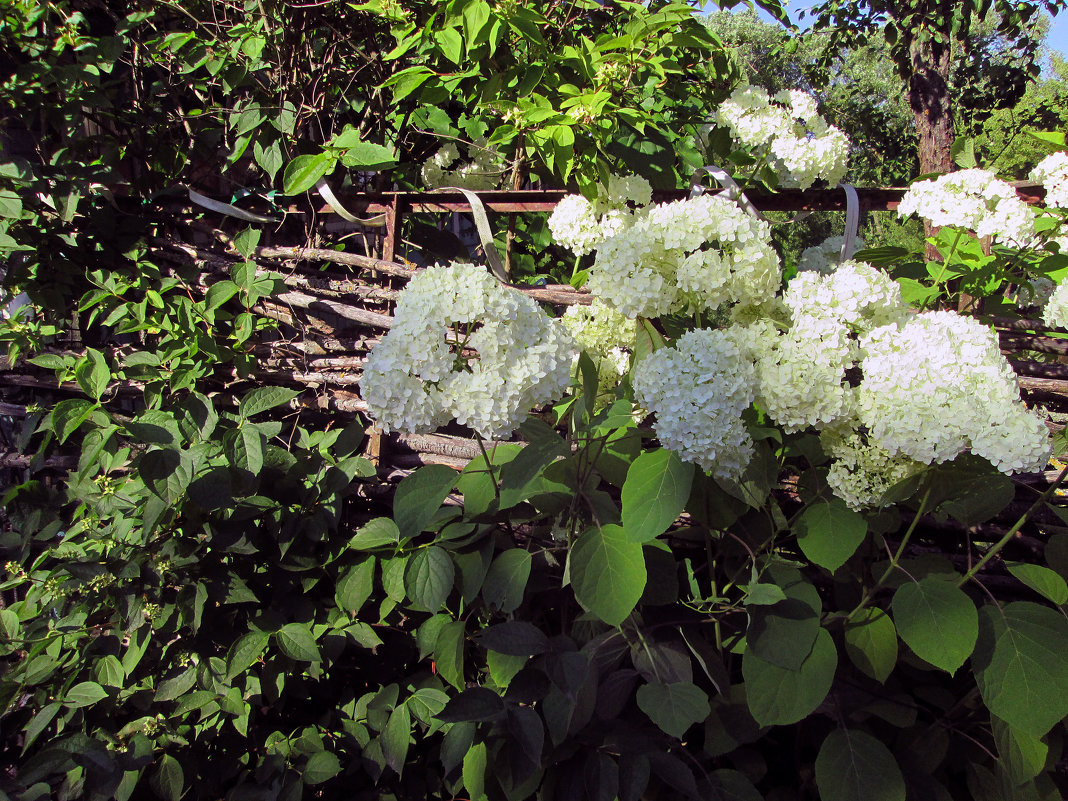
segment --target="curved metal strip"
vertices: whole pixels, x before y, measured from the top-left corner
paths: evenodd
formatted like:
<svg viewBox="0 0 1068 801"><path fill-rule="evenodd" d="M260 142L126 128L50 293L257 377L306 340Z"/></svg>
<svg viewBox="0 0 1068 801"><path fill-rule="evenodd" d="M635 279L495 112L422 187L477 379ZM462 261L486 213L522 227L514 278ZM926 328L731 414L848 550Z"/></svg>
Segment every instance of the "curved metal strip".
<svg viewBox="0 0 1068 801"><path fill-rule="evenodd" d="M336 214L348 222L367 227L381 227L386 225L386 214L382 213L369 218L362 219L357 217L347 210L340 202L329 187L324 178L320 178L315 188L326 203Z"/></svg>
<svg viewBox="0 0 1068 801"><path fill-rule="evenodd" d="M437 191L456 191L462 193L468 201L487 263L495 277L502 282L507 282L508 277L494 242L487 212L483 203L476 193L470 190L459 187L439 187Z"/></svg>
<svg viewBox="0 0 1068 801"><path fill-rule="evenodd" d="M249 212L232 205L211 199L188 187L185 187L191 202L218 213L248 222L271 223L278 222L277 218L266 217Z"/></svg>
<svg viewBox="0 0 1068 801"><path fill-rule="evenodd" d="M846 227L840 255L842 262L850 260L855 252L857 236L859 227L859 219L860 207L858 194L854 186L844 183L838 184L847 194Z"/></svg>

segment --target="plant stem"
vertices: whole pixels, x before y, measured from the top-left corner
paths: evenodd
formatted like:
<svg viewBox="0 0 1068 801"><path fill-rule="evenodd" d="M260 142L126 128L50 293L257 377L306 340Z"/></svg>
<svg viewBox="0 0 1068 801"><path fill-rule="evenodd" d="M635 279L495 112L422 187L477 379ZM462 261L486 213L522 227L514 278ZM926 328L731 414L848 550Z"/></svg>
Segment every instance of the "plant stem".
<svg viewBox="0 0 1068 801"><path fill-rule="evenodd" d="M866 589L862 598L855 608L846 616L846 620L852 620L856 614L866 607L868 603L878 590L882 587L893 571L897 567L901 557L925 510L931 494L931 489L929 485L915 515L900 543L897 550L890 559L890 563L875 584Z"/></svg>

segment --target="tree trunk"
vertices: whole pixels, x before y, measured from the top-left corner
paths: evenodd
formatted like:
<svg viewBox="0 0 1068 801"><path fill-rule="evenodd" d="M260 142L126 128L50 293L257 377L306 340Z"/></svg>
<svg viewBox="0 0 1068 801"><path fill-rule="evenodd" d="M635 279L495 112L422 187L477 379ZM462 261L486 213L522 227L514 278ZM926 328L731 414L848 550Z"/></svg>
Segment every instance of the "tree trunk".
<svg viewBox="0 0 1068 801"><path fill-rule="evenodd" d="M914 116L919 143L920 174L942 174L952 172L954 167L951 151L955 135L949 86L950 66L950 32L947 18L946 30L942 32L944 44L937 44L931 38L917 39L910 44L911 70L909 85L909 102ZM926 249L927 260L940 260L937 249L929 243ZM931 237L938 230L925 220L925 236Z"/></svg>

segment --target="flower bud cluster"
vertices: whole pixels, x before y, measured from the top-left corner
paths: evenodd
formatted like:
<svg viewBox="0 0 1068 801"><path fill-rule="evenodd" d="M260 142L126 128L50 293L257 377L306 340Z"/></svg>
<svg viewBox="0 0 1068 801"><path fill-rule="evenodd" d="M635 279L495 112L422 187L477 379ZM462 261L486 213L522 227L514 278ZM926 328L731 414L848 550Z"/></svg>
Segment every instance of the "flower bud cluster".
<svg viewBox="0 0 1068 801"><path fill-rule="evenodd" d="M734 202L718 195L703 195L696 198L652 206L634 217L630 226L599 245L589 281L590 291L629 317L654 317L682 311L714 310L725 303L759 304L773 298L781 283L781 272L777 255L770 242L770 225L750 215Z"/></svg>
<svg viewBox="0 0 1068 801"><path fill-rule="evenodd" d="M1044 185L1046 192L1044 205L1063 208L1068 208L1068 152L1061 151L1052 154L1041 161L1030 174L1031 179Z"/></svg>
<svg viewBox="0 0 1068 801"><path fill-rule="evenodd" d="M803 92L796 90L781 91L771 99L766 91L758 87L748 85L737 88L717 110L714 121L727 128L738 142L764 155L784 186L795 186L805 189L821 178L832 186L841 181L846 172L849 142L841 130L828 124L818 113L815 99Z"/></svg>
<svg viewBox="0 0 1068 801"><path fill-rule="evenodd" d="M419 272L410 282L398 301L391 330L369 354L360 388L371 414L382 429L413 433L430 431L454 419L490 439L508 434L518 426L532 407L560 397L570 384L571 364L577 348L573 338L559 322L548 317L532 299L499 283L482 268L471 264L454 264L449 267L433 266Z"/></svg>
<svg viewBox="0 0 1068 801"><path fill-rule="evenodd" d="M1035 237L1034 213L1018 196L1014 188L988 171L976 168L951 173L912 184L903 196L897 211L903 217L915 213L937 226L952 226L973 231L977 237L991 236L997 241L1010 246L1023 246Z"/></svg>
<svg viewBox="0 0 1068 801"><path fill-rule="evenodd" d="M630 357L635 345L637 326L636 321L626 317L599 300L595 300L590 306L577 305L569 307L561 317L561 322L598 367L598 395L609 392L620 382L629 367Z"/></svg>

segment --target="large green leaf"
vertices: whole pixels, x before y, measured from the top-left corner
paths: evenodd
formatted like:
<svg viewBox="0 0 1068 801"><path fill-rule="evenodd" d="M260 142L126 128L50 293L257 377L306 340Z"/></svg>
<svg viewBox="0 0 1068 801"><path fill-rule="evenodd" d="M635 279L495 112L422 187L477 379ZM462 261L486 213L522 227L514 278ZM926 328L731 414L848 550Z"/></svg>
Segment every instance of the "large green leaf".
<svg viewBox="0 0 1068 801"><path fill-rule="evenodd" d="M862 731L835 729L823 742L815 763L815 777L822 801L906 801L906 787L902 773L893 755L882 742Z"/></svg>
<svg viewBox="0 0 1068 801"><path fill-rule="evenodd" d="M277 631L274 636L279 647L286 655L295 660L312 662L319 661L321 657L314 637L311 632L310 628L307 624L294 622L284 626Z"/></svg>
<svg viewBox="0 0 1068 801"><path fill-rule="evenodd" d="M253 631L249 632L241 637L232 644L228 652L226 662L226 677L228 682L245 671L259 660L263 653L270 638L269 632Z"/></svg>
<svg viewBox="0 0 1068 801"><path fill-rule="evenodd" d="M287 403L300 394L299 390L295 390L282 387L268 386L254 389L244 395L239 403L239 413L241 417L249 417L278 406Z"/></svg>
<svg viewBox="0 0 1068 801"><path fill-rule="evenodd" d="M455 485L458 475L454 469L441 465L428 465L419 468L400 482L395 493L393 505L394 517L403 539L409 539L421 533L441 506L446 497Z"/></svg>
<svg viewBox="0 0 1068 801"><path fill-rule="evenodd" d="M654 539L665 531L682 511L689 495L694 473L694 464L682 462L674 452L661 448L638 456L631 465L622 488L622 524L628 540L632 542L644 542Z"/></svg>
<svg viewBox="0 0 1068 801"><path fill-rule="evenodd" d="M847 622L844 637L846 651L853 663L863 672L881 683L886 681L896 664L898 655L898 635L892 619L881 609L869 607L863 610L854 619Z"/></svg>
<svg viewBox="0 0 1068 801"><path fill-rule="evenodd" d="M480 801L486 797L484 791L487 760L487 751L485 743L477 743L469 749L463 759L462 772L463 783L470 801Z"/></svg>
<svg viewBox="0 0 1068 801"><path fill-rule="evenodd" d="M568 574L577 599L582 606L610 625L617 626L631 613L641 596L647 579L642 544L629 540L621 526L611 525L603 527L591 526L581 535L572 547L568 559Z"/></svg>
<svg viewBox="0 0 1068 801"><path fill-rule="evenodd" d="M302 773L302 779L305 784L314 785L322 783L336 776L341 770L340 760L335 754L329 751L322 750L312 754L309 758Z"/></svg>
<svg viewBox="0 0 1068 801"><path fill-rule="evenodd" d="M796 671L763 660L750 650L743 655L742 669L748 705L753 718L762 726L787 725L798 722L816 709L826 696L831 686L837 666L837 653L832 639L825 629L819 628L812 651Z"/></svg>
<svg viewBox="0 0 1068 801"><path fill-rule="evenodd" d="M1068 603L1068 582L1056 572L1048 567L1020 562L1007 562L1006 567L1011 574L1027 586L1056 605L1063 605Z"/></svg>
<svg viewBox="0 0 1068 801"><path fill-rule="evenodd" d="M938 576L929 576L917 582L909 582L901 586L894 595L892 607L897 630L903 640L920 658L952 674L960 667L973 651L978 633L978 620L974 602L950 579Z"/></svg>
<svg viewBox="0 0 1068 801"><path fill-rule="evenodd" d="M839 498L833 498L829 501L818 500L803 512L797 522L798 543L803 553L813 562L833 572L852 556L863 541L867 532L867 523L863 516L852 510Z"/></svg>
<svg viewBox="0 0 1068 801"><path fill-rule="evenodd" d="M1058 612L1031 602L1014 602L1000 609L988 604L979 611L980 632L972 665L981 694L990 711L1016 729L1036 737L1043 736L1068 713L1068 621Z"/></svg>
<svg viewBox="0 0 1068 801"><path fill-rule="evenodd" d="M434 657L438 673L446 681L457 689L463 691L466 686L463 655L465 639L465 626L463 621L453 621L442 626L438 635L434 649Z"/></svg>
<svg viewBox="0 0 1068 801"><path fill-rule="evenodd" d="M432 546L418 550L408 561L404 581L407 596L429 612L436 612L443 606L453 586L455 575L455 567L447 552L439 546Z"/></svg>
<svg viewBox="0 0 1068 801"><path fill-rule="evenodd" d="M383 753L387 763L398 775L402 774L409 747L411 730L411 717L410 712L405 704L399 704L391 713L381 736L381 742Z"/></svg>
<svg viewBox="0 0 1068 801"><path fill-rule="evenodd" d="M300 194L309 190L325 175L334 169L336 161L336 156L328 151L317 154L300 155L287 164L283 174L283 194L288 195Z"/></svg>
<svg viewBox="0 0 1068 801"><path fill-rule="evenodd" d="M694 724L703 721L710 713L710 707L706 693L690 682L673 682L668 684L654 683L645 684L637 690L636 700L639 707L661 730L674 737L679 738Z"/></svg>
<svg viewBox="0 0 1068 801"><path fill-rule="evenodd" d="M53 409L51 416L51 424L58 440L62 444L89 416L97 406L94 402L82 399L70 399L60 401Z"/></svg>
<svg viewBox="0 0 1068 801"><path fill-rule="evenodd" d="M511 548L501 553L493 560L483 582L481 594L484 601L491 609L497 609L505 613L512 613L522 602L531 569L532 557L529 552L521 548Z"/></svg>
<svg viewBox="0 0 1068 801"><path fill-rule="evenodd" d="M747 648L763 660L790 670L797 670L810 654L820 628L821 601L818 591L798 570L784 565L772 565L764 573L763 581L779 587L787 599L770 605L754 605L747 608L750 620L746 634Z"/></svg>
<svg viewBox="0 0 1068 801"><path fill-rule="evenodd" d="M991 721L993 734L999 755L999 762L1006 775L1018 786L1034 778L1044 769L1049 749L1048 745L1038 737L1018 730L994 716Z"/></svg>
<svg viewBox="0 0 1068 801"><path fill-rule="evenodd" d="M351 614L357 613L370 596L373 590L373 582L375 567L377 561L374 556L370 556L358 564L345 570L337 582L335 590L335 600L339 608Z"/></svg>
<svg viewBox="0 0 1068 801"><path fill-rule="evenodd" d="M108 693L98 683L90 681L84 681L70 688L66 693L63 700L65 706L72 709L90 706L107 697Z"/></svg>

